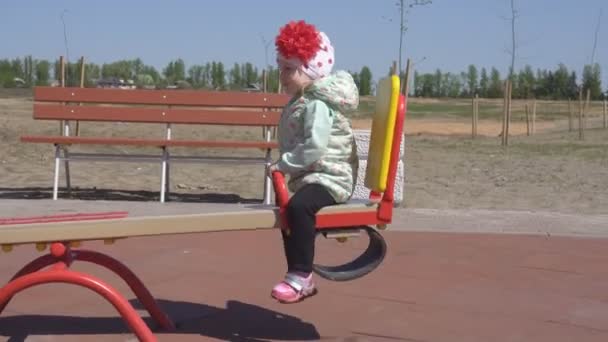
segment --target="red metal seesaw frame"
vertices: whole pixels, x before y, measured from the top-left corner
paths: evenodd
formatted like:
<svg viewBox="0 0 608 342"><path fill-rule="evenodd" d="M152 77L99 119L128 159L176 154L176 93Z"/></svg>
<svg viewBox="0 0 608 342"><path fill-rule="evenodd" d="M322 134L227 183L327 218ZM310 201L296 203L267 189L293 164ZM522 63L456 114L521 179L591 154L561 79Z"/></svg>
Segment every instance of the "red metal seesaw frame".
<svg viewBox="0 0 608 342"><path fill-rule="evenodd" d="M166 330L174 330L175 326L169 318L160 308L154 298L139 278L126 266L115 259L99 252L84 250L75 250L70 247L69 242L53 242L50 248L50 253L37 258L22 268L4 287L0 288L0 315L14 295L28 288L42 284L55 283L65 283L77 285L90 289L108 300L118 311L128 326L141 341L157 341L155 337L149 328L132 306L118 291L106 283L95 277L68 269L77 260L93 263L104 267L112 271L123 279L129 286L140 302L160 327ZM126 217L126 212L48 216L33 218L8 220L7 224L23 223L68 221ZM43 270L50 265L49 269Z"/></svg>
<svg viewBox="0 0 608 342"><path fill-rule="evenodd" d="M175 325L160 308L154 298L139 278L126 266L110 256L94 251L72 249L69 242L55 242L51 244L50 253L37 258L22 268L4 287L0 288L0 315L14 295L30 287L51 283L65 283L77 285L87 288L99 294L111 303L121 315L123 319L140 341L156 341L157 339L129 302L116 290L106 283L90 275L70 270L71 264L77 260L93 263L105 267L120 276L129 286L140 302L162 329L170 331L175 329ZM389 167L388 181L386 191L382 194L371 192L370 199L379 203L378 210L373 212L324 214L317 216L317 229L327 229L365 225L383 225L391 222L394 199L393 192L400 150L406 99L402 94L399 100L397 117ZM111 212L107 213L61 215L0 220L0 224L9 224L110 219L126 217L127 212ZM276 172L272 176L283 229L288 229L285 218L285 212L289 196L282 173ZM50 265L49 269L43 270Z"/></svg>

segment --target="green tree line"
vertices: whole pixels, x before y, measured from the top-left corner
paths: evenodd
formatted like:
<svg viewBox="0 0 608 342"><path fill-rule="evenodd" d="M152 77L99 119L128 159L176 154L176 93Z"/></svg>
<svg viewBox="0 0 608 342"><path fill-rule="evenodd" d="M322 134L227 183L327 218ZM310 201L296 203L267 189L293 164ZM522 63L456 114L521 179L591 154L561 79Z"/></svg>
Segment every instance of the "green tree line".
<svg viewBox="0 0 608 342"><path fill-rule="evenodd" d="M140 58L129 60L120 60L100 65L93 63L85 63L84 87L95 87L100 80L116 79L131 80L138 87L165 88L171 85L180 88L187 88L217 90L239 90L254 84L261 87L263 75L262 71L251 63L236 63L229 69L220 61L215 61L187 66L181 58L173 59L160 71L153 66L145 64ZM23 58L7 59L0 59L0 87L10 88L15 87L48 86L61 79L61 63L59 59L51 62L27 56ZM350 72L358 86L361 95L369 95L373 92L372 79L372 74L369 68L365 66L358 72ZM80 62L69 61L65 66L65 85L75 87L80 86ZM277 92L279 87L279 75L277 67L269 66L267 72L267 92Z"/></svg>
<svg viewBox="0 0 608 342"><path fill-rule="evenodd" d="M589 89L592 100L600 100L608 97L608 90L603 92L601 82L601 69L598 63L591 65L584 65L582 77L580 81L575 71L570 70L563 64L559 64L555 70L538 69L534 71L532 67L527 65L518 72L514 72L512 78L512 97L518 99L528 99L532 98L558 100L578 97L582 88L585 92ZM475 95L484 98L502 98L504 93L504 80L498 70L494 66L488 71L485 67L480 70L474 65L469 65L468 70L458 73L442 72L439 68L433 73L414 73L413 95L417 97L471 97Z"/></svg>

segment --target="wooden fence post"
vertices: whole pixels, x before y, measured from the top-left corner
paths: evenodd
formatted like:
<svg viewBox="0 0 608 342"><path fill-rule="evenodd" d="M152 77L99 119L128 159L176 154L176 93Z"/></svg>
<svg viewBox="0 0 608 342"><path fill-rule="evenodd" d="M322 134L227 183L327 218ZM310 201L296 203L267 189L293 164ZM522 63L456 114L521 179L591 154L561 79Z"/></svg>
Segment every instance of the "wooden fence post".
<svg viewBox="0 0 608 342"><path fill-rule="evenodd" d="M478 112L479 108L478 105L479 97L477 93L474 98L472 100L472 137L474 140L477 136L478 130Z"/></svg>
<svg viewBox="0 0 608 342"><path fill-rule="evenodd" d="M589 115L591 105L590 100L590 88L588 88L586 94L586 99L584 104L583 115L583 129L585 130L587 129L587 125L588 119L587 119Z"/></svg>
<svg viewBox="0 0 608 342"><path fill-rule="evenodd" d="M579 113L578 117L579 125L579 140L583 140L584 138L583 118L583 92L582 87L579 91Z"/></svg>
<svg viewBox="0 0 608 342"><path fill-rule="evenodd" d="M531 132L533 136L535 133L535 122L536 118L537 100L535 99L533 100L532 117L532 121Z"/></svg>
<svg viewBox="0 0 608 342"><path fill-rule="evenodd" d="M507 105L508 85L508 81L505 81L504 84L503 105L503 112L502 131L501 136L502 142L502 146L506 146L506 137L507 131L506 133L507 119Z"/></svg>
<svg viewBox="0 0 608 342"><path fill-rule="evenodd" d="M572 132L573 130L573 113L571 104L571 100L572 99L568 98L568 102L569 124L569 132Z"/></svg>
<svg viewBox="0 0 608 342"><path fill-rule="evenodd" d="M511 80L507 80L507 116L506 120L505 139L505 146L508 146L509 140L510 123L511 119L512 109L512 99L511 101L512 93L512 85Z"/></svg>
<svg viewBox="0 0 608 342"><path fill-rule="evenodd" d="M603 127L604 129L608 128L608 123L607 119L608 112L608 100L605 99L603 102Z"/></svg>
<svg viewBox="0 0 608 342"><path fill-rule="evenodd" d="M527 136L530 136L531 134L531 123L530 112L529 103L525 103L525 112L526 120Z"/></svg>

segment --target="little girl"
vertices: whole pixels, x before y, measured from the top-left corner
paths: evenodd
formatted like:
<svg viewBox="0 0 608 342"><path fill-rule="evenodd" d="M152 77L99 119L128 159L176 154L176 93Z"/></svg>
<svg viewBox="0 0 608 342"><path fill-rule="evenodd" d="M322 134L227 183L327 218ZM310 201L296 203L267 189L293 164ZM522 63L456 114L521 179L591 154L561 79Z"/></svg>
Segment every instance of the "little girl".
<svg viewBox="0 0 608 342"><path fill-rule="evenodd" d="M269 172L278 171L289 175L288 189L293 193L287 207L287 221L291 234L282 233L288 268L284 280L274 287L271 294L274 298L283 303L297 302L317 292L312 279L312 270L316 238L315 215L323 207L348 201L352 195L357 177L358 163L355 141L350 122L343 114L356 110L359 102L358 90L351 75L345 71L330 72L335 64L334 50L328 37L313 26L303 21L292 22L281 28L276 40L277 60L280 71L280 81L286 93L292 96L282 113L278 129L280 159L270 167Z"/></svg>

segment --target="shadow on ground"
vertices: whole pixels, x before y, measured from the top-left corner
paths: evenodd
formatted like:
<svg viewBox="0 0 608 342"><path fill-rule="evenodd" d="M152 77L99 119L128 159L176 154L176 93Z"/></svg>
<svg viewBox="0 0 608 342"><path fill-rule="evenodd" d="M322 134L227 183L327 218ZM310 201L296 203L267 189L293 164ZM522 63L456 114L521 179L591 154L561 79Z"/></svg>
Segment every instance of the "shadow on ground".
<svg viewBox="0 0 608 342"><path fill-rule="evenodd" d="M170 333L177 334L194 334L229 341L299 340L317 340L321 337L313 324L301 321L298 317L289 316L257 306L237 301L228 301L225 308L221 308L195 303L159 300L158 303L177 325L177 330ZM7 336L11 342L25 341L29 336L38 335L84 335L107 334L127 334L131 332L120 317L86 317L42 315L19 315L4 318L0 318L0 336ZM145 321L155 334L161 335L167 332L158 329L151 318L145 317ZM143 308L137 300L132 300L131 304L138 310Z"/></svg>

